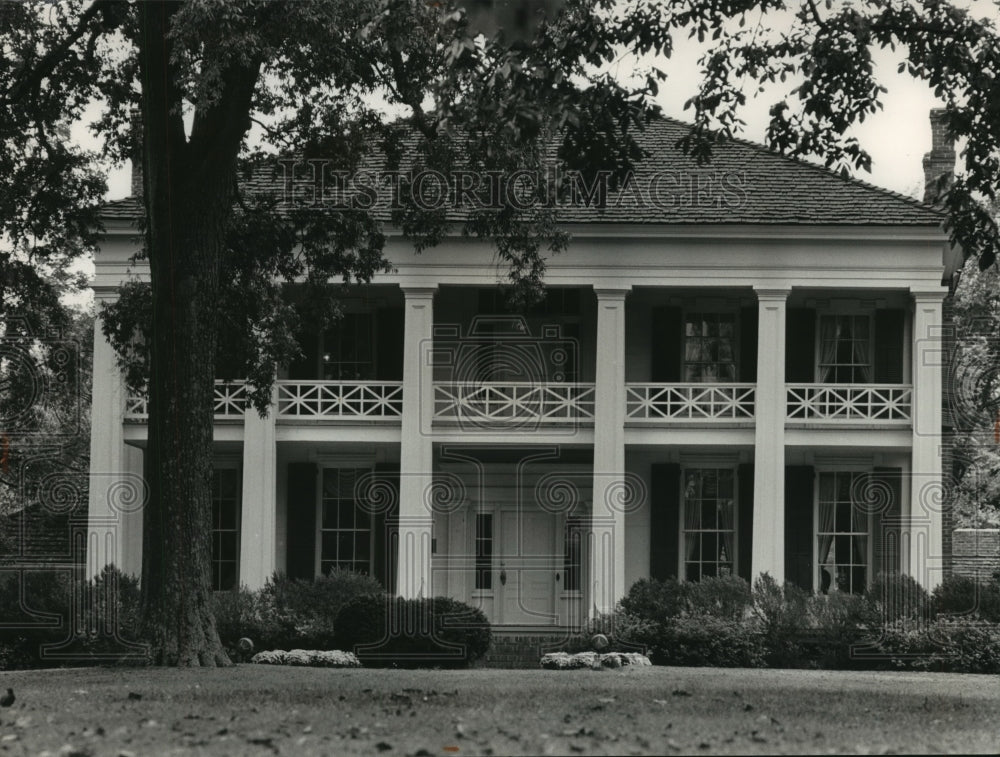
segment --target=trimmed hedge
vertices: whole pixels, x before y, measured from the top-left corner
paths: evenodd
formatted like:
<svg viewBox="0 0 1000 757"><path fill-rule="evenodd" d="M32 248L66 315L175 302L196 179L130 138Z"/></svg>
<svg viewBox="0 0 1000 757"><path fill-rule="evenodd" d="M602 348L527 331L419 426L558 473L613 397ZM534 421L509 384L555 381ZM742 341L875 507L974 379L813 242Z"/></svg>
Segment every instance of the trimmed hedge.
<svg viewBox="0 0 1000 757"><path fill-rule="evenodd" d="M481 610L454 599L439 597L408 600L383 594L371 594L357 597L344 605L336 619L335 647L355 653L364 665L375 667L466 667L487 653L491 642L490 626Z"/></svg>
<svg viewBox="0 0 1000 757"><path fill-rule="evenodd" d="M237 642L242 637L251 638L257 651L279 649L331 650L335 648L335 620L341 608L353 598L382 591L381 584L373 577L346 570L334 570L313 580L290 579L282 574L275 574L260 591L251 591L244 588L235 591L215 593L215 615L220 638L233 659L243 659L246 655L238 649Z"/></svg>

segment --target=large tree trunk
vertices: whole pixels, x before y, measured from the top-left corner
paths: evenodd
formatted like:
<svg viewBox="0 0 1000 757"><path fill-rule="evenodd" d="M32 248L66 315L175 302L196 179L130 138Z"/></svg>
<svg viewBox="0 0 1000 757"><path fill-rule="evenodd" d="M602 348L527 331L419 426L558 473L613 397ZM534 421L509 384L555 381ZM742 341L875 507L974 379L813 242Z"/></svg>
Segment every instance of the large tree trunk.
<svg viewBox="0 0 1000 757"><path fill-rule="evenodd" d="M190 138L186 137L180 113L181 96L168 33L178 3L143 2L138 5L140 62L143 82L142 102L147 239L153 309L147 457L150 497L144 514L143 625L155 665L230 665L218 636L212 609L211 568L211 499L214 369L218 335L216 314L220 263L225 250L225 233L233 201L236 162L242 134L247 128L251 96L258 69L251 67L225 72L223 91L217 102L196 114Z"/></svg>

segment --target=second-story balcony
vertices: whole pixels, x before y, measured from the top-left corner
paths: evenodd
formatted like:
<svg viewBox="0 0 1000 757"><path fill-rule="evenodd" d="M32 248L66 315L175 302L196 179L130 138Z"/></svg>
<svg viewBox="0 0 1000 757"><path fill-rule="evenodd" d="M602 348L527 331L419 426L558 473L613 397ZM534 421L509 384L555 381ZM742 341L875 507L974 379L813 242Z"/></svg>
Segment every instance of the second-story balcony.
<svg viewBox="0 0 1000 757"><path fill-rule="evenodd" d="M452 421L490 427L511 424L534 423L544 424L593 423L595 386L591 383L476 382L436 382L434 386L434 420L440 422Z"/></svg>
<svg viewBox="0 0 1000 757"><path fill-rule="evenodd" d="M281 380L277 384L277 419L282 420L391 420L399 421L403 413L402 381Z"/></svg>

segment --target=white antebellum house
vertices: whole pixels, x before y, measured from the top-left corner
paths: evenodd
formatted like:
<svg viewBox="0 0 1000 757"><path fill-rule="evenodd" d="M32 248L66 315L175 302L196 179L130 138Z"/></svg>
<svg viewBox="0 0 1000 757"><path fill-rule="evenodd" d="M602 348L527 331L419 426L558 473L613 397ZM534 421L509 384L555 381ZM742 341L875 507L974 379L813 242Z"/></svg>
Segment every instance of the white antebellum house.
<svg viewBox="0 0 1000 757"><path fill-rule="evenodd" d="M307 579L337 566L371 573L402 596L448 595L481 607L494 625L571 627L592 613L607 610L640 578L769 574L815 591L861 591L880 570L902 570L932 588L943 571L942 440L942 279L949 251L939 213L916 201L741 142L719 146L709 168L700 168L673 147L687 126L668 120L652 124L642 139L651 154L622 192L612 192L604 209L579 204L558 211L572 237L567 251L548 260L546 301L523 316L507 313L496 285L502 275L490 244L456 235L421 253L389 226L387 253L396 270L347 295L346 315L336 330L305 335L306 358L282 368L267 418L246 407L241 384L217 385L214 439L213 579L217 589L260 586L276 571ZM144 397L126 388L98 324L95 331L89 569L111 561L138 575L141 563L141 504L120 495L140 483L147 430ZM135 199L109 203L94 284L97 301L111 300L126 277L148 275L128 260L136 250Z"/></svg>

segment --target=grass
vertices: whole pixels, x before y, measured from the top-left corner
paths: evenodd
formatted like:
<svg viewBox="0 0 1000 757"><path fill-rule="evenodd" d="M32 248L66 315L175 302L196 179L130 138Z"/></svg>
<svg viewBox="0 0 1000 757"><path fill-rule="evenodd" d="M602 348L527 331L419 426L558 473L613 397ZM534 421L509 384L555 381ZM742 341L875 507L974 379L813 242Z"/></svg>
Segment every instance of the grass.
<svg viewBox="0 0 1000 757"><path fill-rule="evenodd" d="M117 754L343 755L622 754L997 752L1000 748L1000 684L994 677L945 674L659 668L594 671L440 671L336 670L242 665L230 670L82 669L0 673L0 688L12 687L18 699L11 709L0 710L0 755Z"/></svg>

